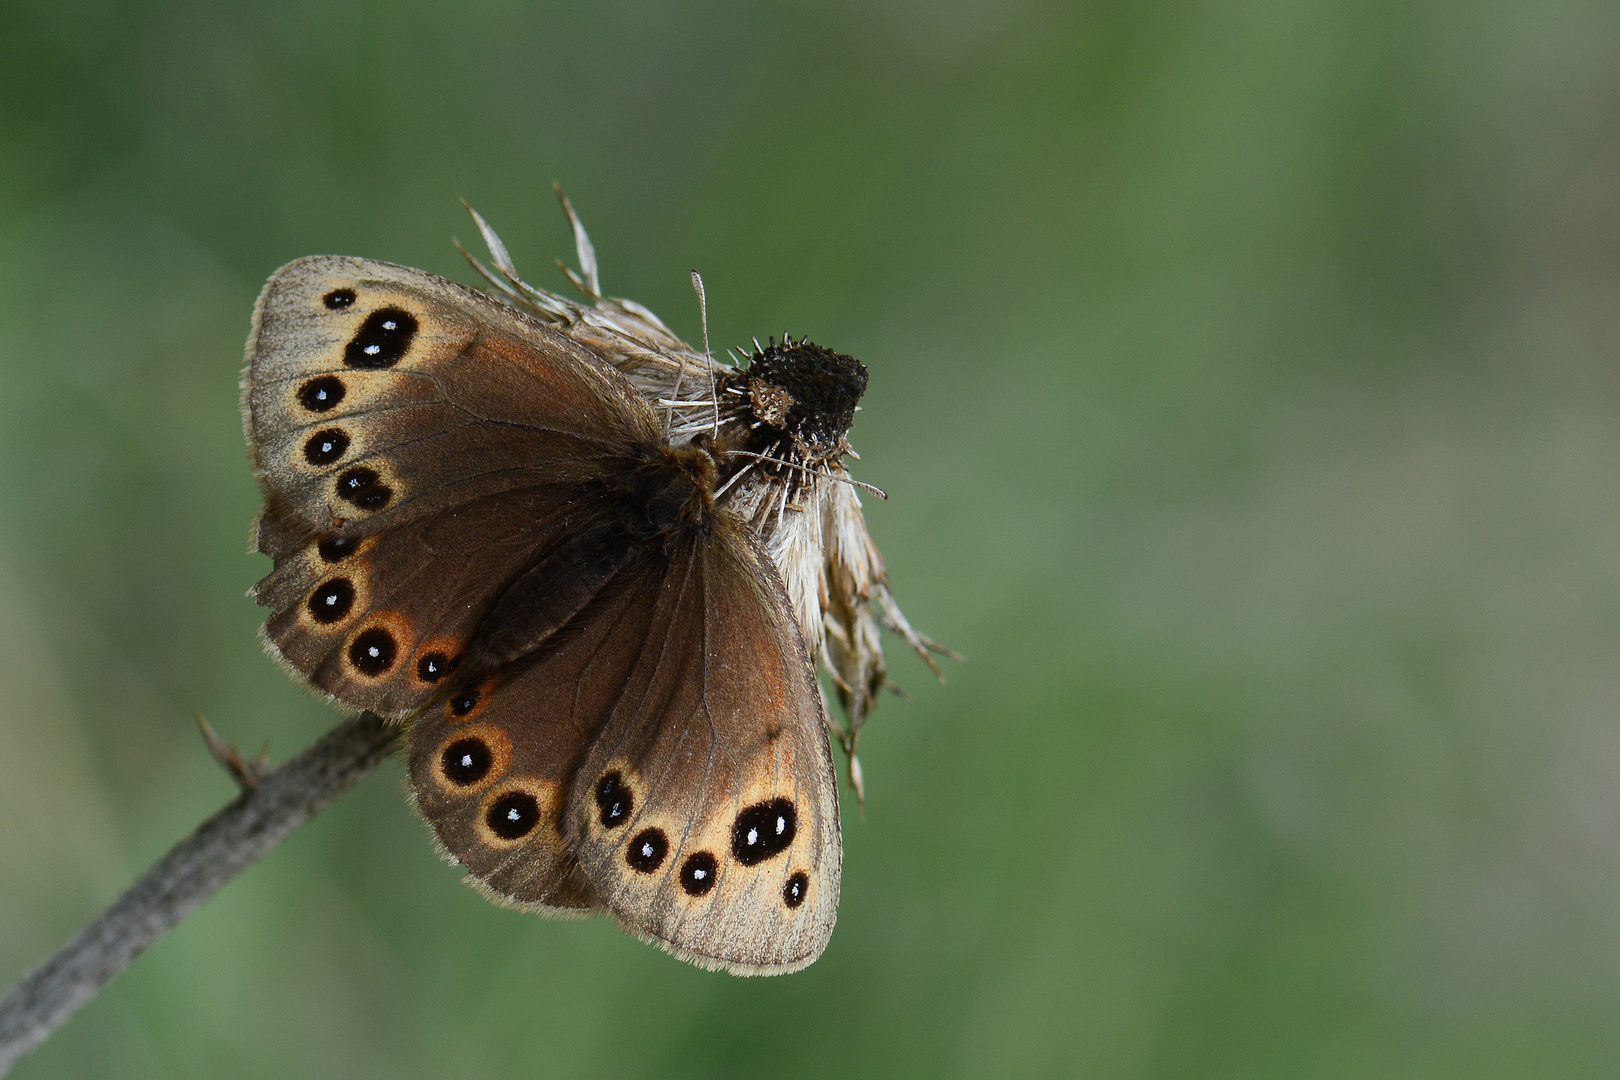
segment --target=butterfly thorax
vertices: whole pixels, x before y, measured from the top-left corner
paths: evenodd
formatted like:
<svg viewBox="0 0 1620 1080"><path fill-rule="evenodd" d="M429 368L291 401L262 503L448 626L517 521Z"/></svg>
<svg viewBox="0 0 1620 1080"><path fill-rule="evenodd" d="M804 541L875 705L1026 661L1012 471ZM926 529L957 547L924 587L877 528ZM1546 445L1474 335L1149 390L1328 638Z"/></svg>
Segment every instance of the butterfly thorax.
<svg viewBox="0 0 1620 1080"><path fill-rule="evenodd" d="M649 451L646 458L624 481L625 504L634 516L631 527L645 539L660 538L667 544L681 531L692 528L707 530L715 504L714 491L719 469L708 439L699 444L678 447L664 446Z"/></svg>
<svg viewBox="0 0 1620 1080"><path fill-rule="evenodd" d="M613 580L668 561L681 544L708 536L713 521L715 461L700 447L648 446L627 455L622 467L581 492L568 534L537 547L526 565L514 575L484 611L462 657L461 681L450 686L450 695L497 668L531 654L570 625Z"/></svg>

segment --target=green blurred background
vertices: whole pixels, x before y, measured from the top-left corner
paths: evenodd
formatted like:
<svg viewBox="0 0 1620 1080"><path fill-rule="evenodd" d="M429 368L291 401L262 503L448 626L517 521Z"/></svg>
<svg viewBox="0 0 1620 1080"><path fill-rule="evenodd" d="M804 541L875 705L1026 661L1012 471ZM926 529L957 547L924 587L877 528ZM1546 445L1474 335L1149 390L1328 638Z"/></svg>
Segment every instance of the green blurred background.
<svg viewBox="0 0 1620 1080"><path fill-rule="evenodd" d="M703 270L718 344L790 329L863 358L872 386L854 433L860 476L892 493L867 516L912 621L970 656L941 688L901 649L890 660L915 701L886 700L863 741L869 813L847 812L840 926L819 963L785 979L742 980L689 968L599 921L555 924L493 908L436 859L390 765L218 895L20 1067L18 1077L846 1076L1351 1077L1610 1077L1620 1066L1620 18L1613 3L922 3L105 3L0 4L0 983L35 964L233 791L196 736L194 710L242 745L289 755L334 722L261 654L246 589L268 566L243 550L256 501L236 414L238 368L253 297L275 266L317 251L385 258L469 280L449 238L472 238L461 196L495 223L532 281L562 286L549 261L572 250L548 184L563 181L593 232L608 291L644 301L690 339L699 329L686 271Z"/></svg>

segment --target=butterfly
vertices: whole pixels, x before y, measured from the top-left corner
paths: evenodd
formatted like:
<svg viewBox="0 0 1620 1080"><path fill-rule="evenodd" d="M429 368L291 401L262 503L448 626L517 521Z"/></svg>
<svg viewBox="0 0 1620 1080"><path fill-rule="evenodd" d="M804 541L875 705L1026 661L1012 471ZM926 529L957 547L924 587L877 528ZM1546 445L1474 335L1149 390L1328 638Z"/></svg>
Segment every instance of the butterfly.
<svg viewBox="0 0 1620 1080"><path fill-rule="evenodd" d="M627 930L688 960L745 975L796 971L823 951L836 918L842 857L829 716L815 674L818 659L869 654L855 666L864 686L882 685L881 648L829 643L827 589L820 583L810 612L804 572L781 572L802 546L820 567L826 550L866 535L806 538L849 483L839 460L867 372L857 361L801 340L760 347L745 373L700 358L642 308L601 299L588 242L572 213L596 320L582 308L534 311L537 289L520 305L405 266L345 257L301 258L274 273L256 304L242 392L247 433L264 498L253 541L275 564L253 595L272 611L262 631L267 647L294 675L341 706L407 720L410 794L446 853L495 901L559 916L609 910ZM665 396L634 380L635 363L676 369ZM495 237L498 268L511 264Z"/></svg>

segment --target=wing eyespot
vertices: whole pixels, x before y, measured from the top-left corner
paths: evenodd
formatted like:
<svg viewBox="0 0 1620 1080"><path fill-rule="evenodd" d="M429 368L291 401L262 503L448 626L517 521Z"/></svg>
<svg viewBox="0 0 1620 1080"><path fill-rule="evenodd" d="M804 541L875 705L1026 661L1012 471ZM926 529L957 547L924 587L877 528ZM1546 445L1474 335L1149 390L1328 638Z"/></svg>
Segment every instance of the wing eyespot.
<svg viewBox="0 0 1620 1080"><path fill-rule="evenodd" d="M635 835L628 844L625 854L625 861L633 869L643 874L652 874L663 864L668 854L669 844L667 836L661 828L647 828Z"/></svg>
<svg viewBox="0 0 1620 1080"><path fill-rule="evenodd" d="M339 428L329 428L318 432L310 437L304 445L303 454L306 461L312 466L323 467L335 463L346 454L351 444L350 436Z"/></svg>
<svg viewBox="0 0 1620 1080"><path fill-rule="evenodd" d="M306 605L309 615L318 625L331 626L344 620L353 609L358 594L354 584L348 577L336 577L323 582L311 592Z"/></svg>
<svg viewBox="0 0 1620 1080"><path fill-rule="evenodd" d="M456 797L465 797L482 790L505 776L510 768L512 759L510 739L505 731L493 725L481 724L468 728L458 729L443 737L430 755L425 755L422 761L422 780L431 779L440 790Z"/></svg>
<svg viewBox="0 0 1620 1080"><path fill-rule="evenodd" d="M510 842L524 839L539 825L542 815L539 801L533 793L521 788L502 793L490 802L483 816L485 826L500 840Z"/></svg>
<svg viewBox="0 0 1620 1080"><path fill-rule="evenodd" d="M439 648L422 653L418 658L415 671L418 681L429 685L437 683L454 671L459 664L460 655L453 656Z"/></svg>
<svg viewBox="0 0 1620 1080"><path fill-rule="evenodd" d="M618 770L610 770L599 779L594 790L600 823L604 828L613 829L625 823L633 812L635 803L634 795Z"/></svg>
<svg viewBox="0 0 1620 1080"><path fill-rule="evenodd" d="M440 681L448 672L450 668L450 659L445 653L437 651L431 651L421 655L418 659L416 667L416 674L419 681L430 684Z"/></svg>
<svg viewBox="0 0 1620 1080"><path fill-rule="evenodd" d="M344 310L352 306L357 298L355 291L349 288L339 288L326 293L322 299L324 305L327 309L335 311Z"/></svg>
<svg viewBox="0 0 1620 1080"><path fill-rule="evenodd" d="M337 496L359 509L373 511L386 507L393 498L394 492L376 470L363 466L357 466L344 471L338 476L335 486Z"/></svg>
<svg viewBox="0 0 1620 1080"><path fill-rule="evenodd" d="M300 404L306 411L314 413L325 413L337 407L346 396L346 387L343 381L334 375L319 376L306 382L297 390L297 398Z"/></svg>
<svg viewBox="0 0 1620 1080"><path fill-rule="evenodd" d="M717 876L718 864L714 855L706 851L699 851L687 857L680 870L679 879L683 890L691 897L697 898L707 895L714 887Z"/></svg>
<svg viewBox="0 0 1620 1080"><path fill-rule="evenodd" d="M455 691L445 702L444 711L447 722L453 724L463 723L480 713L487 705L489 696L496 686L496 681L492 679L478 684L465 686ZM460 664L460 657L456 656L451 661L451 669Z"/></svg>
<svg viewBox="0 0 1620 1080"><path fill-rule="evenodd" d="M733 825L731 848L733 855L742 866L754 866L778 855L790 847L796 834L796 811L792 801L780 797L745 808L738 813Z"/></svg>
<svg viewBox="0 0 1620 1080"><path fill-rule="evenodd" d="M344 363L351 368L379 369L393 367L407 354L420 325L415 317L403 309L391 306L376 310L368 315L345 348Z"/></svg>
<svg viewBox="0 0 1620 1080"><path fill-rule="evenodd" d="M389 628L382 626L372 626L358 633L349 644L346 654L350 667L361 676L372 679L383 677L394 667L399 652L397 640Z"/></svg>
<svg viewBox="0 0 1620 1080"><path fill-rule="evenodd" d="M323 563L334 564L342 561L355 553L361 541L359 537L347 537L340 535L333 535L322 538L316 545L316 552Z"/></svg>
<svg viewBox="0 0 1620 1080"><path fill-rule="evenodd" d="M783 890L783 904L790 909L795 909L802 905L807 896L809 885L809 876L802 870L796 872L790 876Z"/></svg>
<svg viewBox="0 0 1620 1080"><path fill-rule="evenodd" d="M440 769L442 777L453 786L461 788L474 787L489 776L495 763L495 755L489 744L474 734L457 738L444 747L440 755Z"/></svg>
<svg viewBox="0 0 1620 1080"><path fill-rule="evenodd" d="M413 655L411 673L418 689L427 690L442 682L453 674L459 666L463 647L460 639L448 636L437 636L418 643Z"/></svg>

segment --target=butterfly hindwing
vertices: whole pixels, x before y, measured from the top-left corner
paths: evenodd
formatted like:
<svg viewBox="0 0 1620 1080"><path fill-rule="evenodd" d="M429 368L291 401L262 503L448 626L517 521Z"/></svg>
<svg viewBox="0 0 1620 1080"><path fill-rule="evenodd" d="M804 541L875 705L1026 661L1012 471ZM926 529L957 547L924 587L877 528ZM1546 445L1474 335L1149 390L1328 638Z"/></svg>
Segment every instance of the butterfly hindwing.
<svg viewBox="0 0 1620 1080"><path fill-rule="evenodd" d="M617 698L644 645L660 574L643 559L622 567L575 620L530 655L488 674L461 677L448 698L416 719L409 736L412 797L446 852L468 869L470 881L501 902L560 911L591 905L594 894L580 871L568 830L567 804L574 776Z"/></svg>
<svg viewBox="0 0 1620 1080"><path fill-rule="evenodd" d="M488 893L521 905L564 906L553 899L578 880L631 931L691 960L745 974L791 971L812 961L826 944L837 909L841 854L834 775L813 671L774 571L744 526L721 514L707 533L693 529L669 553L652 546L637 550L579 615L532 654L466 686L418 720L411 734L411 779L416 801L444 847Z"/></svg>
<svg viewBox="0 0 1620 1080"><path fill-rule="evenodd" d="M350 705L397 716L425 704L458 666L489 605L542 553L564 543L583 494L576 486L538 486L491 496L407 522L377 534L352 537L341 532L302 537L280 535L288 524L268 511L260 521L261 548L267 540L277 550L275 570L255 587L254 597L273 610L263 634L278 656L312 685Z"/></svg>
<svg viewBox="0 0 1620 1080"><path fill-rule="evenodd" d="M841 845L836 786L820 698L811 663L778 576L751 531L728 515L720 515L708 534L691 534L673 554L641 655L574 785L570 809L581 864L602 901L631 931L689 959L744 974L793 971L818 957L832 931L840 885Z"/></svg>

